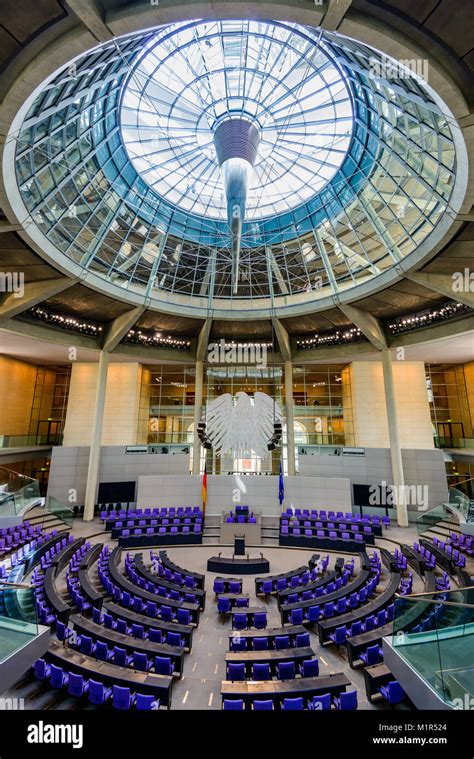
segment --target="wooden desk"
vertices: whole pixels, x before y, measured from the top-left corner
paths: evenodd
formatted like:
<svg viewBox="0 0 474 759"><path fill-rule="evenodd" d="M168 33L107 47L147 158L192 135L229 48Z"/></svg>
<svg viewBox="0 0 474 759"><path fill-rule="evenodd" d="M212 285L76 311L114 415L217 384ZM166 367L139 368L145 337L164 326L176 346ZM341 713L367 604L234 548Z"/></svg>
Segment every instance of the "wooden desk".
<svg viewBox="0 0 474 759"><path fill-rule="evenodd" d="M373 696L378 694L380 687L395 679L386 664L383 663L374 665L364 668L363 672L364 674L364 680L367 698L369 702L373 703Z"/></svg>
<svg viewBox="0 0 474 759"><path fill-rule="evenodd" d="M269 664L273 676L277 676L278 664L280 663L294 661L296 665L300 664L305 660L311 659L316 655L311 647L304 647L302 648L295 648L275 650L259 651L231 652L226 654L225 659L226 665L230 663L235 664L245 664L246 672L246 677L251 677L253 664Z"/></svg>
<svg viewBox="0 0 474 759"><path fill-rule="evenodd" d="M69 621L79 633L86 634L94 639L107 643L109 647L118 646L125 649L129 653L137 652L144 653L151 659L158 655L170 658L174 666L174 672L179 679L182 676L184 660L184 649L166 644L155 643L145 639L140 639L106 628L102 625L96 624L89 619L81 615L72 615Z"/></svg>
<svg viewBox="0 0 474 759"><path fill-rule="evenodd" d="M80 674L87 680L93 679L110 686L117 685L130 688L133 693L151 694L160 700L160 703L170 708L171 702L173 678L148 672L146 673L100 661L84 655L64 646L54 639L50 639L48 651L44 654L47 661L61 667L66 671Z"/></svg>
<svg viewBox="0 0 474 759"><path fill-rule="evenodd" d="M365 632L353 637L346 638L346 645L348 656L348 661L351 668L355 668L354 666L355 662L360 660L360 653L366 650L368 646L374 645L376 644L381 645L382 638L388 636L392 635L393 629L393 621L372 631Z"/></svg>
<svg viewBox="0 0 474 759"><path fill-rule="evenodd" d="M172 622L166 622L157 618L152 617L137 613L130 609L119 605L111 601L104 601L102 608L102 612L110 613L115 619L120 618L131 624L135 623L143 625L147 631L151 628L161 630L166 633L169 632L177 632L185 639L185 650L191 650L192 644L193 627Z"/></svg>
<svg viewBox="0 0 474 759"><path fill-rule="evenodd" d="M280 706L284 698L302 697L307 701L311 700L313 696L328 693L335 696L345 691L347 686L352 685L344 673L336 673L331 675L312 678L297 678L293 680L283 681L274 680L270 681L241 681L237 682L223 681L221 687L221 693L222 699L242 699L248 709L255 699L272 699L276 705Z"/></svg>
<svg viewBox="0 0 474 759"><path fill-rule="evenodd" d="M288 636L291 641L295 640L297 635L307 633L306 628L302 625L296 625L294 626L287 626L279 628L268 628L261 630L251 630L235 631L229 632L229 648L232 641L236 639L245 639L253 645L253 639L264 637L268 639L270 648L274 643L274 639L279 636Z"/></svg>

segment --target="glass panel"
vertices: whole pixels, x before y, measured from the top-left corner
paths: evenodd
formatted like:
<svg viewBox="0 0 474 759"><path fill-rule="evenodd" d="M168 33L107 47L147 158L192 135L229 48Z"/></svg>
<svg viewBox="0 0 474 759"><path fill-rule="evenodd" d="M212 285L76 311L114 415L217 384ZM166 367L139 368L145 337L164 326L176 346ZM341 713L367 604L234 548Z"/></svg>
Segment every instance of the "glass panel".
<svg viewBox="0 0 474 759"><path fill-rule="evenodd" d="M34 588L27 585L13 584L6 582L0 582L0 600L2 610L0 614L0 662L5 660L31 641L38 633L38 624L37 620Z"/></svg>
<svg viewBox="0 0 474 759"><path fill-rule="evenodd" d="M474 695L474 588L464 588L456 591L427 594L396 599L392 644L397 652L435 691L441 699L460 709L470 709Z"/></svg>
<svg viewBox="0 0 474 759"><path fill-rule="evenodd" d="M18 515L39 500L40 496L39 481L16 472L0 467L0 516L4 517Z"/></svg>
<svg viewBox="0 0 474 759"><path fill-rule="evenodd" d="M64 522L67 526L72 527L74 515L73 509L65 505L52 496L48 496L45 507L45 511L53 515L58 519Z"/></svg>

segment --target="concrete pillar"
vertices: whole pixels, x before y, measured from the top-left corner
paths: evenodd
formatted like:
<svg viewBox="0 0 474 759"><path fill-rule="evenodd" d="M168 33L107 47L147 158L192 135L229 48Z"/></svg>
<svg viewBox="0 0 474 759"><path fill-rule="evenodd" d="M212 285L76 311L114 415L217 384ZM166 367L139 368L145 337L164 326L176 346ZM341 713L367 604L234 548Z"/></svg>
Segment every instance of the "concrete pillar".
<svg viewBox="0 0 474 759"><path fill-rule="evenodd" d="M109 361L109 355L108 351L101 350L100 355L98 369L96 395L90 449L84 509L84 521L91 521L94 517L94 509L97 489L101 446L101 441L107 381L107 376Z"/></svg>
<svg viewBox="0 0 474 759"><path fill-rule="evenodd" d="M201 419L203 391L203 361L197 359L195 366L195 394L194 417L193 446L193 456L192 475L200 475L200 461L201 443L199 439L197 427Z"/></svg>
<svg viewBox="0 0 474 759"><path fill-rule="evenodd" d="M402 458L399 436L396 401L395 397L393 371L391 352L388 348L381 351L382 359L385 396L388 424L393 483L396 489L396 494L397 520L400 527L408 527L408 519Z"/></svg>
<svg viewBox="0 0 474 759"><path fill-rule="evenodd" d="M293 368L292 361L284 361L285 381L285 395L286 415L287 437L288 471L289 476L295 475L295 448L294 425L294 412L293 389Z"/></svg>

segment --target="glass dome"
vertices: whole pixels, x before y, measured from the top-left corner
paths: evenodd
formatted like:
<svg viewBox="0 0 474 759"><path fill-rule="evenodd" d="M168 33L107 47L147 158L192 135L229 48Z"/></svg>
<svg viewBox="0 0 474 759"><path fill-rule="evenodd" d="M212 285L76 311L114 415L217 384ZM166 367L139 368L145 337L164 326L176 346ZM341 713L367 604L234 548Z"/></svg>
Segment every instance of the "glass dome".
<svg viewBox="0 0 474 759"><path fill-rule="evenodd" d="M10 202L32 241L47 259L109 294L136 303L144 299L151 308L246 319L249 313L281 314L324 307L355 292L377 290L405 259L431 251L454 220L453 200L458 162L454 120L438 96L417 76L404 69L384 65L387 59L375 50L336 34L288 23L226 20L186 22L130 35L99 46L64 67L41 86L19 112L7 140L4 169L17 179L9 188Z"/></svg>

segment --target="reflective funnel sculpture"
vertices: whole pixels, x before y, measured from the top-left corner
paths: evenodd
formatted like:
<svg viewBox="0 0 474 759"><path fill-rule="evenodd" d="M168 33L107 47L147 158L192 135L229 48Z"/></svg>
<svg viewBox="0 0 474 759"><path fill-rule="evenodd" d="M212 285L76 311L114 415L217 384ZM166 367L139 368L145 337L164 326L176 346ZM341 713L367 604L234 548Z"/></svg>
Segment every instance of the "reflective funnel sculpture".
<svg viewBox="0 0 474 759"><path fill-rule="evenodd" d="M214 144L220 168L226 196L227 208L227 218L231 233L232 245L232 288L235 295L238 291L239 265L243 222L245 218L246 199L254 165L256 160L260 141L259 128L248 118L240 116L228 118L218 124L214 131Z"/></svg>

